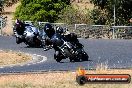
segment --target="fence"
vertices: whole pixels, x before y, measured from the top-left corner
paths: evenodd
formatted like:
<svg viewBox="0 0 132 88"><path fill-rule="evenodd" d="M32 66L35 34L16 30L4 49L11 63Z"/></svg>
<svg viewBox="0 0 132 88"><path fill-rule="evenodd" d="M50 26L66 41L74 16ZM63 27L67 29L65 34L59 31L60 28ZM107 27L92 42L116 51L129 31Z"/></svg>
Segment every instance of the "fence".
<svg viewBox="0 0 132 88"><path fill-rule="evenodd" d="M89 38L98 38L96 39L103 38L111 38L110 35L111 34L109 30L109 26L103 25L94 25L80 24L75 24L75 30L74 30L76 34L77 32L78 36L78 37Z"/></svg>
<svg viewBox="0 0 132 88"><path fill-rule="evenodd" d="M116 26L100 25L94 25L80 24L68 25L64 23L51 23L54 27L55 28L57 26L65 27L69 29L70 32L72 32L76 33L78 37L84 38L99 39L103 38L104 39L132 39L132 26ZM42 30L45 24L45 23L49 23L47 22L40 22L34 23L31 21L25 21L25 23L31 24L35 24L35 26L37 26L40 30L44 31ZM1 35L2 33L2 29L6 23L5 18L4 21L0 21L0 22L2 26L0 26L1 28ZM13 20L12 22L14 22Z"/></svg>
<svg viewBox="0 0 132 88"><path fill-rule="evenodd" d="M114 33L113 34L113 40L114 38L117 39L132 39L132 26L113 26L111 27Z"/></svg>
<svg viewBox="0 0 132 88"><path fill-rule="evenodd" d="M2 32L3 29L6 25L7 17L0 16L0 35L4 34Z"/></svg>
<svg viewBox="0 0 132 88"><path fill-rule="evenodd" d="M132 39L132 26L115 26L101 25L94 25L80 24L75 24L75 30L74 30L76 34L77 32L78 37L89 38L93 38L97 39L101 38L106 39Z"/></svg>

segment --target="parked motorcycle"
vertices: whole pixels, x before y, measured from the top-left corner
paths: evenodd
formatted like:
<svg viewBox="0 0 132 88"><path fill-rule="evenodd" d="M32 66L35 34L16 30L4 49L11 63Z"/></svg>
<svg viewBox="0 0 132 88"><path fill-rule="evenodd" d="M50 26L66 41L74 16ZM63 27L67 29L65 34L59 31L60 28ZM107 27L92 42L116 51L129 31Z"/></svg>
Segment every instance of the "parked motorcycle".
<svg viewBox="0 0 132 88"><path fill-rule="evenodd" d="M59 62L63 59L69 58L70 60L70 62L81 61L88 61L89 56L87 54L84 50L82 46L81 48L76 45L77 44L73 44L70 42L66 40L68 39L64 37L66 36L62 36L61 34L56 33L52 36L51 40L53 44L53 48L55 49L54 59L58 62Z"/></svg>

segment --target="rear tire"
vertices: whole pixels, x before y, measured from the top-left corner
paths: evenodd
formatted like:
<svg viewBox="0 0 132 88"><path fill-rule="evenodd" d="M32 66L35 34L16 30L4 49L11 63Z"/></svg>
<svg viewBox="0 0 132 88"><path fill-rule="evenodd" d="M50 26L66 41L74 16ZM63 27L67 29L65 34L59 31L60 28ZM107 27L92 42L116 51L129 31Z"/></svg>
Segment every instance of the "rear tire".
<svg viewBox="0 0 132 88"><path fill-rule="evenodd" d="M42 44L42 43L37 37L37 36L33 38L33 43L34 41L33 45L36 47L40 47Z"/></svg>
<svg viewBox="0 0 132 88"><path fill-rule="evenodd" d="M35 47L35 44L29 43L27 43L29 47Z"/></svg>

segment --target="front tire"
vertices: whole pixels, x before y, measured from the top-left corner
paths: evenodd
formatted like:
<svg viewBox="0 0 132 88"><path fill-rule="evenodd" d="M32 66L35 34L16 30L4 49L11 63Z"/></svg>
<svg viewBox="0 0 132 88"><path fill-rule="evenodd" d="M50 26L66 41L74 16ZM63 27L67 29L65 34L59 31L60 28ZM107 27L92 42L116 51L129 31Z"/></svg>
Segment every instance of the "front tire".
<svg viewBox="0 0 132 88"><path fill-rule="evenodd" d="M78 59L81 61L88 61L89 57L87 53L84 51L80 52L78 55Z"/></svg>
<svg viewBox="0 0 132 88"><path fill-rule="evenodd" d="M23 41L18 37L16 37L16 43L19 44Z"/></svg>
<svg viewBox="0 0 132 88"><path fill-rule="evenodd" d="M82 54L82 61L88 61L89 57L87 53L84 51Z"/></svg>
<svg viewBox="0 0 132 88"><path fill-rule="evenodd" d="M56 53L55 51L54 58L57 62L60 62L63 58L64 60L64 56L58 51Z"/></svg>

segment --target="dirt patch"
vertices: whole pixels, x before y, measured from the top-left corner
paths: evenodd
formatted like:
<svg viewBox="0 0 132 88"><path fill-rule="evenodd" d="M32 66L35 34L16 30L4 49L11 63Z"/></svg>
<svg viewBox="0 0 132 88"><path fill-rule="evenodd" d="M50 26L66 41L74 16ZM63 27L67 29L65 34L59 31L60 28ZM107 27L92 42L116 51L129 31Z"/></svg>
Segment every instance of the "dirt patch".
<svg viewBox="0 0 132 88"><path fill-rule="evenodd" d="M86 84L83 86L78 85L76 82L76 72L56 72L58 73L52 72L44 72L46 73L36 74L28 74L12 75L8 75L0 76L0 88L131 88L132 84L132 82L128 84ZM132 70L101 70L95 71L97 70L91 71L90 70L86 72L89 74L100 74L98 73L103 74L128 74L132 75Z"/></svg>
<svg viewBox="0 0 132 88"><path fill-rule="evenodd" d="M5 51L0 51L0 66L11 65L23 63L28 61L32 59L32 57L23 53L19 52Z"/></svg>

